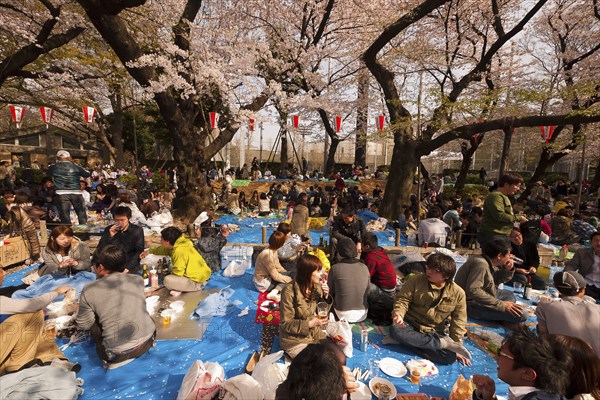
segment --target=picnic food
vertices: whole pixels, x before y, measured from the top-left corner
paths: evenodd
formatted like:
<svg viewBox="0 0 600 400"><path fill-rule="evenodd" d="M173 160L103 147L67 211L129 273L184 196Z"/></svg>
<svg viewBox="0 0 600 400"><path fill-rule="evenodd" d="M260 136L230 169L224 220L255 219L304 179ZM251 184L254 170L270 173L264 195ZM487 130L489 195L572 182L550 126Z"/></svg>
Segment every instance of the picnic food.
<svg viewBox="0 0 600 400"><path fill-rule="evenodd" d="M454 385L449 398L451 400L467 400L472 398L472 394L474 389L471 381L466 379L461 373L458 377Z"/></svg>
<svg viewBox="0 0 600 400"><path fill-rule="evenodd" d="M382 383L378 382L373 385L373 390L375 393L375 395L379 397L379 394L382 387L384 387L388 388L388 393L391 392L391 388L387 385L384 383Z"/></svg>

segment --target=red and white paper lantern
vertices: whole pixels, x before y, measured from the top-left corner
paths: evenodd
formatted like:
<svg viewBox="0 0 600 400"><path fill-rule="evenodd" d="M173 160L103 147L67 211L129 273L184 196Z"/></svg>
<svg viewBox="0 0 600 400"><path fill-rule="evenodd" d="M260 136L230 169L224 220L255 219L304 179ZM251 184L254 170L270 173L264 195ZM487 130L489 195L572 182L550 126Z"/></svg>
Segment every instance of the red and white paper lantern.
<svg viewBox="0 0 600 400"><path fill-rule="evenodd" d="M255 130L255 119L251 118L249 120L249 131L252 132Z"/></svg>
<svg viewBox="0 0 600 400"><path fill-rule="evenodd" d="M41 106L40 109L40 113L42 117L43 122L45 123L47 128L48 128L48 126L51 122L53 116L53 112L54 110L52 108L48 107Z"/></svg>
<svg viewBox="0 0 600 400"><path fill-rule="evenodd" d="M90 124L94 122L95 115L96 113L96 109L92 107L88 106L83 106L82 109L83 109L84 119L86 123Z"/></svg>
<svg viewBox="0 0 600 400"><path fill-rule="evenodd" d="M340 116L336 116L335 119L335 124L336 132L338 132L338 134L341 130L342 121L342 117Z"/></svg>
<svg viewBox="0 0 600 400"><path fill-rule="evenodd" d="M218 125L219 117L220 119L220 114L216 112L209 112L210 123L211 125L211 129L215 129Z"/></svg>
<svg viewBox="0 0 600 400"><path fill-rule="evenodd" d="M25 109L21 106L17 106L11 105L9 107L12 117L13 120L16 124L17 129L19 129L21 125L23 118Z"/></svg>
<svg viewBox="0 0 600 400"><path fill-rule="evenodd" d="M379 115L377 118L377 125L379 132L383 131L385 124L385 116L383 115Z"/></svg>
<svg viewBox="0 0 600 400"><path fill-rule="evenodd" d="M295 116L292 116L293 127L294 129L298 129L299 127L299 116L297 115L293 115Z"/></svg>
<svg viewBox="0 0 600 400"><path fill-rule="evenodd" d="M544 139L545 140L545 144L548 144L550 139L551 139L555 128L555 126L542 126L540 127L542 132L541 135L543 140Z"/></svg>

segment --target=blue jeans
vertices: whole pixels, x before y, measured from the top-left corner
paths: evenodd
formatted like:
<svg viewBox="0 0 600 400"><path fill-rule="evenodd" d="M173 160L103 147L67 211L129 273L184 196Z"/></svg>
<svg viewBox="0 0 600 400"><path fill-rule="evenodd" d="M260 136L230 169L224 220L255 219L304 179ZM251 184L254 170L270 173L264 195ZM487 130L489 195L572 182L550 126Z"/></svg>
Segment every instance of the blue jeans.
<svg viewBox="0 0 600 400"><path fill-rule="evenodd" d="M54 199L56 205L58 209L61 222L63 224L71 225L70 214L70 209L71 205L72 205L77 215L79 224L87 224L87 214L83 196L79 194L57 194Z"/></svg>
<svg viewBox="0 0 600 400"><path fill-rule="evenodd" d="M407 322L403 328L395 324L391 324L390 333L391 337L399 343L417 355L438 364L447 365L456 362L456 353L441 348L440 336L436 332L422 333L418 331Z"/></svg>

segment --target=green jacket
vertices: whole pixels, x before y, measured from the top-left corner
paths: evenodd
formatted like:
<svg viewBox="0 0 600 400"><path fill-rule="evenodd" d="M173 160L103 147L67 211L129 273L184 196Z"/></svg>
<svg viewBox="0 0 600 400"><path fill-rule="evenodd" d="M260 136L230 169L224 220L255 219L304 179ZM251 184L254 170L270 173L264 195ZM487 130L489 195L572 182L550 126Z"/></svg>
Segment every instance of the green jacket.
<svg viewBox="0 0 600 400"><path fill-rule="evenodd" d="M444 290L433 286L429 282L425 274L419 274L410 278L402 287L396 299L394 311L402 316L404 320L416 329L423 333L436 332L443 335L446 319L450 317L449 337L456 342L461 342L466 332L467 312L465 291L452 281L446 284ZM441 294L441 300L436 304Z"/></svg>
<svg viewBox="0 0 600 400"><path fill-rule="evenodd" d="M509 198L497 190L486 196L483 209L483 218L478 231L485 233L499 235L510 235L514 223L517 222L517 217L514 215L512 205Z"/></svg>
<svg viewBox="0 0 600 400"><path fill-rule="evenodd" d="M150 254L161 255L167 255L171 257L173 266L171 273L177 276L183 276L195 282L201 283L209 280L211 275L211 270L202 257L194 247L192 241L182 235L176 241L172 249L167 249L161 246L149 250Z"/></svg>

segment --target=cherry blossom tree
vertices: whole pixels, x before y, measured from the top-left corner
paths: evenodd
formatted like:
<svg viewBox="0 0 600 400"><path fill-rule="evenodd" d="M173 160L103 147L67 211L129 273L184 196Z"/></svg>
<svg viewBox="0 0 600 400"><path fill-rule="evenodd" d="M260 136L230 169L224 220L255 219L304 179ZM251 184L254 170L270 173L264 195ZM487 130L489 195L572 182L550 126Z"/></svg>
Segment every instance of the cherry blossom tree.
<svg viewBox="0 0 600 400"><path fill-rule="evenodd" d="M502 54L502 50L535 18L548 0L541 0L525 4L509 1L501 3L495 0L483 3L478 1L427 0L407 3L407 8L400 11L400 16L384 28L363 55L364 62L383 90L390 121L390 131L394 138L394 148L390 173L380 211L384 217L397 218L410 195L414 173L421 157L451 141L462 138L468 140L476 133L553 124L574 125L600 120L598 112L574 112L560 108L545 115L535 114L530 106L532 101L509 113L505 113L496 118L473 124L465 121L464 105L476 103L485 104L487 97L481 97L482 83ZM414 118L407 101L400 96L394 71L399 61L388 54L397 56L413 37L422 40L426 37L430 38L426 49L431 49L424 56L435 60L435 56L460 59L460 63L444 62L451 68L431 68L426 71L438 84L437 103L429 116L425 127L418 136L414 130ZM453 11L459 7L462 15L471 20L470 28L475 34L453 51L434 39L448 34L439 23L440 16ZM415 35L415 32L426 32L426 36Z"/></svg>

